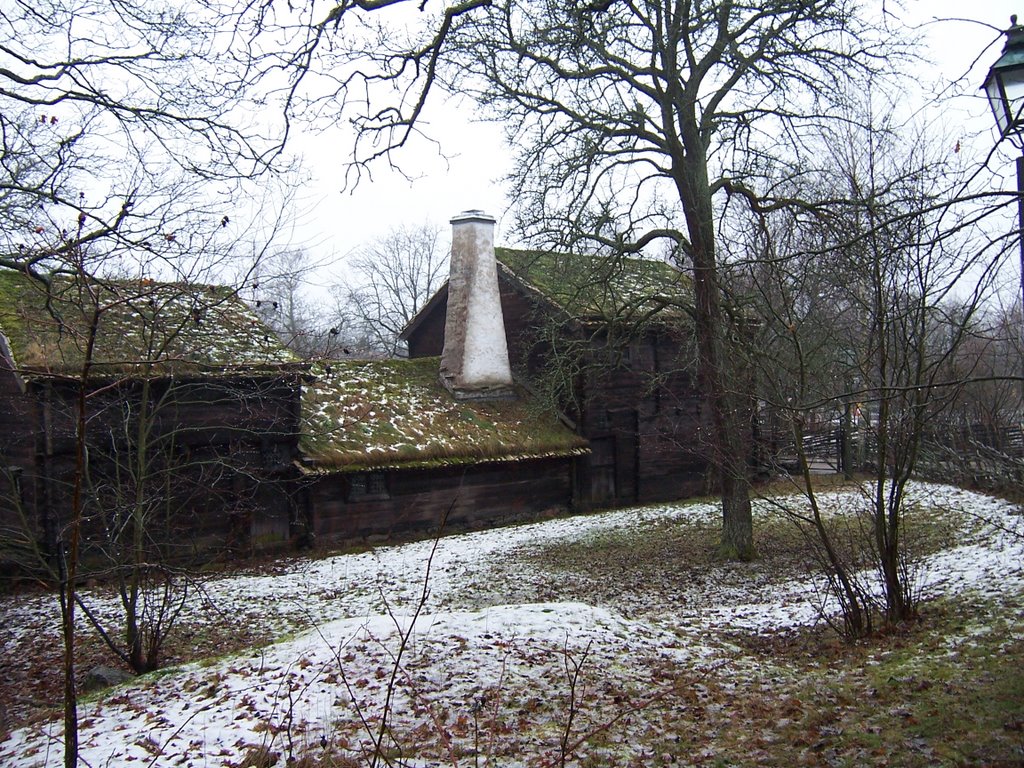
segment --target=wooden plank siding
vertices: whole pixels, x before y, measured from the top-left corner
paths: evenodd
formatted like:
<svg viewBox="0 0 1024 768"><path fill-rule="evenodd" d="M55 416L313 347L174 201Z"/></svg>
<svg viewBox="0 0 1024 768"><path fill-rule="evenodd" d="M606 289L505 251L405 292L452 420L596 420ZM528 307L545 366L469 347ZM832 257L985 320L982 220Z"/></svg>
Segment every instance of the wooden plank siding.
<svg viewBox="0 0 1024 768"><path fill-rule="evenodd" d="M567 511L572 501L573 458L560 458L477 464L460 467L382 470L376 473L332 473L312 479L308 491L309 512L318 543L332 543L415 532L438 532L442 528L455 529L484 527L512 521L521 521ZM380 485L367 492L361 481L367 474L378 474Z"/></svg>
<svg viewBox="0 0 1024 768"><path fill-rule="evenodd" d="M679 344L673 344L668 337L653 334L631 344L626 358L602 370L598 365L583 383L581 433L592 441L598 439L612 442L611 452L614 456L614 496L608 499L608 478L601 479L590 500L595 504L613 502L618 504L647 503L695 495L704 492L707 460L703 437L706 432L706 412L686 370L686 361L678 359ZM602 351L599 344L594 358L599 358Z"/></svg>
<svg viewBox="0 0 1024 768"><path fill-rule="evenodd" d="M34 479L37 445L34 428L37 416L33 401L25 397L21 382L14 372L4 349L0 348L0 541L0 576L10 575L32 559L31 545L40 538L40 521L30 514L37 504L37 489ZM9 554L3 554L6 549L11 550Z"/></svg>
<svg viewBox="0 0 1024 768"><path fill-rule="evenodd" d="M148 532L167 560L180 563L224 551L247 553L286 546L296 537L296 512L292 501L297 477L299 389L295 374L274 376L222 376L184 379L157 378L145 385L137 378L96 384L88 399L88 431L89 479L82 533L84 557L100 559L110 515L129 510L144 487ZM75 475L77 385L73 382L40 378L29 380L25 392L13 387L0 370L0 419L15 421L0 446L0 466L20 466L22 498L27 519L35 522L35 530L27 531L9 485L0 488L0 528L11 537L26 536L50 550L58 546L70 517L72 489ZM142 455L136 449L139 426L148 427L148 450ZM144 463L141 486L132 479L141 458ZM145 399L149 417L139 417Z"/></svg>
<svg viewBox="0 0 1024 768"><path fill-rule="evenodd" d="M407 343L408 356L411 358L438 357L442 355L444 343L444 331L446 320L447 294L446 284L431 300L424 308L420 316L422 320L421 331L408 338Z"/></svg>

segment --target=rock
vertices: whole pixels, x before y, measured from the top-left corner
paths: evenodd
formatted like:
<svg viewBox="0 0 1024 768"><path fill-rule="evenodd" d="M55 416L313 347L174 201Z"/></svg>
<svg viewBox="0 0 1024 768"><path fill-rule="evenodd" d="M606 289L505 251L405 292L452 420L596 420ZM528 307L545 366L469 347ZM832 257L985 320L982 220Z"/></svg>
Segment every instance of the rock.
<svg viewBox="0 0 1024 768"><path fill-rule="evenodd" d="M83 680L82 687L83 692L88 692L118 685L135 678L131 673L121 669L105 666L97 666L89 671Z"/></svg>

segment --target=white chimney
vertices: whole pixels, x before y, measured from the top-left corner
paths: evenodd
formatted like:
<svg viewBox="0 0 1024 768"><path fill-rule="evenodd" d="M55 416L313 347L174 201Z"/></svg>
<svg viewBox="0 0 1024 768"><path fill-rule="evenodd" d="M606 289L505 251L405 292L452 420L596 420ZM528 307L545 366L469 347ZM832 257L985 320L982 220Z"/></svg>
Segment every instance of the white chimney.
<svg viewBox="0 0 1024 768"><path fill-rule="evenodd" d="M495 219L479 211L466 211L452 219L452 240L445 334L441 365L441 380L457 399L511 398L514 393L498 284L493 241Z"/></svg>

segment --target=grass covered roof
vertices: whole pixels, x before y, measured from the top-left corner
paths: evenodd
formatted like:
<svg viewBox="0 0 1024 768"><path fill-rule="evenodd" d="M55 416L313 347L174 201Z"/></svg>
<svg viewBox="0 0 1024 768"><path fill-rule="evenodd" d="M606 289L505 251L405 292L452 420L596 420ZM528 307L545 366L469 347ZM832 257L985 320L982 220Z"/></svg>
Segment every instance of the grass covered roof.
<svg viewBox="0 0 1024 768"><path fill-rule="evenodd" d="M133 375L202 374L232 369L277 368L297 360L230 287L156 282L149 280L80 280L58 277L48 286L17 271L0 270L0 328L16 368L24 375L77 375L83 367L92 317L98 317L96 340L92 358L96 375Z"/></svg>
<svg viewBox="0 0 1024 768"><path fill-rule="evenodd" d="M352 361L315 366L303 392L303 423L300 447L316 469L352 471L398 467L425 467L573 455L586 452L586 442L560 422L555 414L543 411L528 399L463 402L455 400L439 381L439 358L422 358L413 360Z"/></svg>
<svg viewBox="0 0 1024 768"><path fill-rule="evenodd" d="M551 253L543 251L496 248L496 258L508 273L526 287L542 295L568 314L582 320L611 320L665 313L679 315L692 304L692 284L688 276L664 262L638 258Z"/></svg>

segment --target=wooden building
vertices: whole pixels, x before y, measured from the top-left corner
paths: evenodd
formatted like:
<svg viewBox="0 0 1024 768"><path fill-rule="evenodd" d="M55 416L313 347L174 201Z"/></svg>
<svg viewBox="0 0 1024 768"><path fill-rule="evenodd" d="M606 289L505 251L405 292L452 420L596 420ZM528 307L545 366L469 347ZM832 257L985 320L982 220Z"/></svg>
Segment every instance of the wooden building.
<svg viewBox="0 0 1024 768"><path fill-rule="evenodd" d="M556 410L544 407L513 381L502 318L493 243L493 219L474 211L454 218L446 335L434 358L336 364L316 370L305 391L301 450L309 483L305 489L306 513L316 536L341 539L419 529L437 531L453 527L491 525L569 510L575 500L576 461L588 454L587 442L561 421Z"/></svg>
<svg viewBox="0 0 1024 768"><path fill-rule="evenodd" d="M304 477L301 507L318 541L336 541L409 532L486 526L568 511L573 503L574 463L588 452L585 441L560 422L554 413L541 409L521 390L506 398L458 400L442 385L439 375L440 357L411 360L353 361L316 366L304 390L301 448Z"/></svg>
<svg viewBox="0 0 1024 768"><path fill-rule="evenodd" d="M591 450L577 465L575 504L582 507L654 502L699 494L706 489L708 463L706 410L694 384L695 355L687 304L691 295L688 278L665 263L633 258L610 259L503 249L496 249L498 279L507 346L517 380L538 398L561 410ZM448 316L449 287L445 284L403 332L410 358L439 355L444 344Z"/></svg>
<svg viewBox="0 0 1024 768"><path fill-rule="evenodd" d="M56 282L49 288L16 272L0 273L0 561L51 557L66 545L75 481L82 480L82 530L87 551L99 558L113 556L135 520L142 520L154 557L179 559L222 551L247 553L306 542L333 542L455 527L481 527L580 508L675 499L705 490L704 406L693 385L687 278L666 264L638 259L607 260L508 250L493 249L493 219L477 211L454 218L451 278L404 332L411 359L300 364L229 288L136 281ZM85 442L78 440L80 403L85 402Z"/></svg>
<svg viewBox="0 0 1024 768"><path fill-rule="evenodd" d="M14 271L0 271L0 536L4 560L35 566L68 546L77 481L81 501L80 538L83 555L98 566L124 558L127 536L141 556L180 561L226 549L245 552L289 543L297 527L291 499L297 470L301 367L232 291L220 287L132 281L79 281L57 278L48 286Z"/></svg>
<svg viewBox="0 0 1024 768"><path fill-rule="evenodd" d="M242 554L310 542L336 542L451 527L476 527L567 511L574 502L577 459L588 453L587 442L511 380L507 354L495 380L492 338L478 334L478 319L465 334L467 357L451 352L447 364L458 384L444 379L442 358L299 364L233 291L220 287L120 281L83 284L61 280L48 287L14 271L0 273L0 441L0 561L36 565L67 547L76 480L81 480L83 554L98 566L124 555L124 539L137 519L145 529L146 556L154 562L181 561L223 552ZM84 469L79 466L78 407L85 397Z"/></svg>

